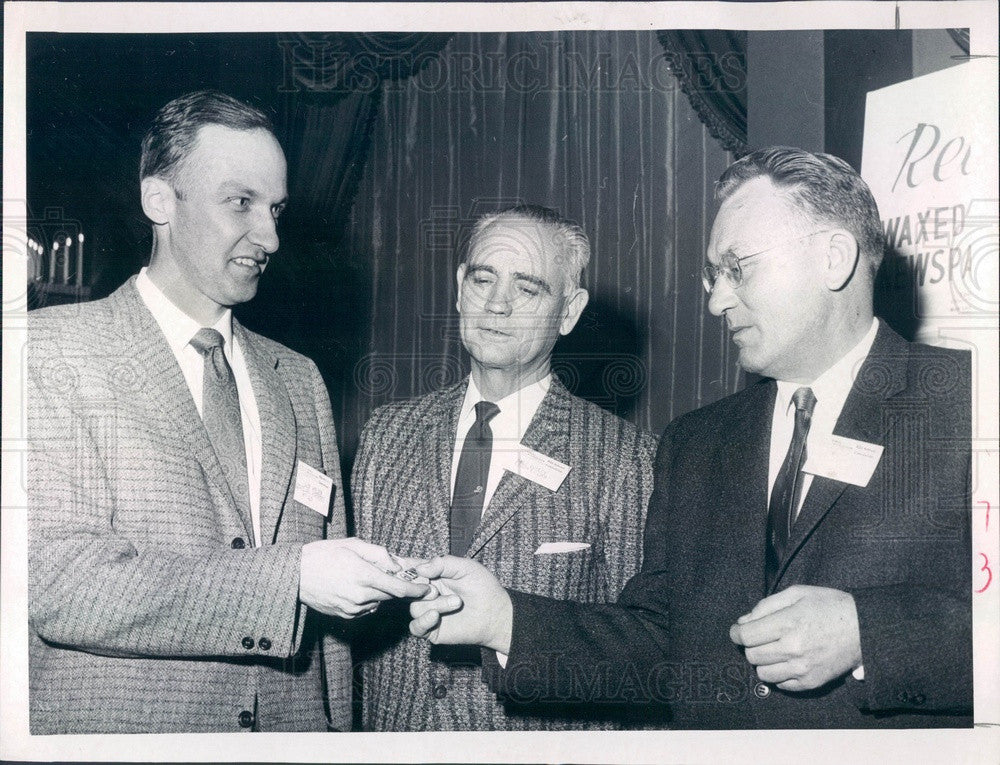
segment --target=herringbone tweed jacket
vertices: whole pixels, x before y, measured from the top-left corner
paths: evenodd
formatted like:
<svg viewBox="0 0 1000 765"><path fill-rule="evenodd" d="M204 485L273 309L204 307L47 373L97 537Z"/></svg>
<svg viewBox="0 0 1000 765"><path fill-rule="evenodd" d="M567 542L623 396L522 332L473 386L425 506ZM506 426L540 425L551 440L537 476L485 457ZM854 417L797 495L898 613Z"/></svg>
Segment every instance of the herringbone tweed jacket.
<svg viewBox="0 0 1000 765"><path fill-rule="evenodd" d="M521 443L572 467L567 477L555 492L510 472L505 473L487 508L468 554L494 572L505 586L557 598L593 602L612 602L641 564L641 534L651 487L656 438L596 406L570 394L555 377ZM457 423L467 381L415 400L391 404L376 410L364 429L351 483L359 536L407 556L425 558L448 552L451 470ZM383 608L356 647L356 656L367 656L364 671L364 726L370 730L502 730L607 727L589 711L568 711L558 706L504 708L482 682L478 650L437 648L408 636L405 608ZM569 553L535 555L535 551L545 542L589 542L590 548Z"/></svg>
<svg viewBox="0 0 1000 765"><path fill-rule="evenodd" d="M313 362L234 323L234 333L246 359L260 415L263 446L261 504L262 548L252 550L250 519L238 511L175 357L135 288L133 278L104 301L40 310L29 315L27 399L30 448L28 479L30 725L33 734L327 729L327 707L333 727L350 728L350 659L347 644L331 637L324 619L297 602L300 552L303 542L344 534L344 509L335 434L327 392ZM298 460L324 471L336 481L330 521L292 498Z"/></svg>

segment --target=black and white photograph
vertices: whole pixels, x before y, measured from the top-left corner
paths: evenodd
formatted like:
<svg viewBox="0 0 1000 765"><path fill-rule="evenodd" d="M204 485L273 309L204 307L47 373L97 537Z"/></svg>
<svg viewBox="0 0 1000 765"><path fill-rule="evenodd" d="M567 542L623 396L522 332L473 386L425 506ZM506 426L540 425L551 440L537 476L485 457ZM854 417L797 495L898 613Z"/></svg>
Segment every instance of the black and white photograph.
<svg viewBox="0 0 1000 765"><path fill-rule="evenodd" d="M329 762L604 762L996 761L1000 754L1000 452L997 368L1000 344L997 4L976 0L901 2L415 3L8 3L4 5L3 432L0 756L5 760Z"/></svg>

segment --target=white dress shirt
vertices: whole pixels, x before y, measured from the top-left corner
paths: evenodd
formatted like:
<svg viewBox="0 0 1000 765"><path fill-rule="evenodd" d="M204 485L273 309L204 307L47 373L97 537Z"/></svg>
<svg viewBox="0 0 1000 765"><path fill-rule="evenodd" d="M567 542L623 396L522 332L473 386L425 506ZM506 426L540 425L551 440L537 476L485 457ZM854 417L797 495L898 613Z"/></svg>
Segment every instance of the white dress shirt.
<svg viewBox="0 0 1000 765"><path fill-rule="evenodd" d="M223 352L233 372L239 398L249 485L249 500L255 547L260 545L260 498L262 451L262 441L259 413L244 357L238 342L234 342L231 310L227 309L217 322L211 327L219 332L224 340ZM136 287L143 301L160 327L177 361L192 396L198 413L202 415L204 356L189 343L202 326L169 300L147 275L147 268L142 268L136 280Z"/></svg>
<svg viewBox="0 0 1000 765"><path fill-rule="evenodd" d="M537 382L528 385L494 403L501 409L489 423L493 436L490 469L484 497L484 511L488 506L505 470L516 462L517 451L526 431L550 387L551 378L551 373ZM453 455L451 477L451 490L453 495L459 460L465 439L476 420L475 405L483 399L471 374L457 425L455 447ZM499 652L495 652L501 667L506 667L508 656Z"/></svg>
<svg viewBox="0 0 1000 765"><path fill-rule="evenodd" d="M806 443L806 454L823 440L831 435L862 364L869 353L877 333L878 321L873 318L871 327L862 339L839 360L809 385L816 399ZM773 487L793 437L795 408L792 403L792 395L802 384L783 381L778 381L776 398L772 421L768 481L768 506ZM808 473L802 473L802 489L796 512L800 511L814 477ZM864 679L864 665L859 665L851 674L859 681Z"/></svg>
<svg viewBox="0 0 1000 765"><path fill-rule="evenodd" d="M489 425L493 435L489 475L484 496L484 510L489 504L506 469L514 465L521 440L550 386L551 374L538 381L528 385L494 403L498 406L500 411L490 420ZM453 495L460 455L467 435L476 420L475 406L483 397L470 374L469 382L458 421L451 473L451 490Z"/></svg>
<svg viewBox="0 0 1000 765"><path fill-rule="evenodd" d="M820 442L831 435L862 364L867 356L876 336L878 324L877 319L873 319L872 326L863 338L839 360L809 385L816 399L806 444L807 454ZM798 383L778 381L776 398L772 421L768 481L768 505L773 487L793 437L795 408L792 402L792 396L797 389L804 386ZM802 489L797 510L801 508L814 477L806 472L802 479Z"/></svg>

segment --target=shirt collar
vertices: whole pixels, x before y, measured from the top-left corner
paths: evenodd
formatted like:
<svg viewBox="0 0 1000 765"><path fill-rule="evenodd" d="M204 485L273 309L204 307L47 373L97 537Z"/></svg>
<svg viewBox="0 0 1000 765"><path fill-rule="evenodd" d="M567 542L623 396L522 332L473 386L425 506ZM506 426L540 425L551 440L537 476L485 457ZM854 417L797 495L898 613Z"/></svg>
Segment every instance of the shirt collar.
<svg viewBox="0 0 1000 765"><path fill-rule="evenodd" d="M163 332L168 343L175 355L181 352L202 327L199 323L174 304L148 276L147 268L143 266L136 279L136 288L144 302ZM217 322L211 326L223 336L227 353L231 351L233 334L231 309L227 308Z"/></svg>
<svg viewBox="0 0 1000 765"><path fill-rule="evenodd" d="M499 420L511 424L519 439L523 436L551 385L551 373L540 380L533 382L495 402L500 410L492 422ZM460 420L475 417L473 410L478 401L484 400L471 374L460 414Z"/></svg>
<svg viewBox="0 0 1000 765"><path fill-rule="evenodd" d="M862 364L868 355L876 337L878 326L878 320L873 318L871 327L859 342L808 386L816 397L817 405L829 411L840 412ZM790 405L792 396L802 384L783 381L777 381L776 405L782 413L787 413Z"/></svg>

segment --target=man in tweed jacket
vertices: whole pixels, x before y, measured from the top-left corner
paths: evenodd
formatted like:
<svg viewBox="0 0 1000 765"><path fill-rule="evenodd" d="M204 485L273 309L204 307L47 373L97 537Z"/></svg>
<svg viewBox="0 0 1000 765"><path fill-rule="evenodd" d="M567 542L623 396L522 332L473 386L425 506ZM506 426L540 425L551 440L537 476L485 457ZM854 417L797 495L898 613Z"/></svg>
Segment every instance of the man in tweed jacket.
<svg viewBox="0 0 1000 765"><path fill-rule="evenodd" d="M476 420L474 408L479 401L495 402L499 410L490 421L492 444L488 478L482 486L486 498L462 544L463 554L484 564L508 586L541 595L590 602L613 601L641 563L641 531L650 490L655 439L613 415L570 394L550 372L550 358L556 338L571 331L587 301L587 292L579 287L579 277L589 258L589 245L582 230L546 208L524 206L481 219L475 227L467 257L457 273L461 336L473 366L470 379L416 400L386 405L375 412L364 430L351 485L360 536L410 557L428 558L448 551L455 542L454 506L458 504L462 454ZM364 725L369 730L503 730L605 727L593 710L566 709L557 704L504 707L481 681L479 651L436 648L406 635L406 614L385 609L365 638ZM565 477L532 475L515 461L522 447L569 468Z"/></svg>
<svg viewBox="0 0 1000 765"><path fill-rule="evenodd" d="M395 567L384 550L344 537L344 508L335 433L327 391L313 362L240 326L228 309L255 296L258 279L278 244L275 226L285 195L285 159L264 114L221 93L199 92L178 98L161 110L142 147L142 203L155 231L151 265L103 301L36 311L29 319L28 373L29 461L29 722L33 734L349 729L351 703L349 646L333 635L331 616L351 618L391 596L417 596L426 591L379 570ZM193 343L206 332L221 337L229 377L235 438L220 440L206 417L215 402L210 370ZM229 468L246 457L242 474Z"/></svg>

